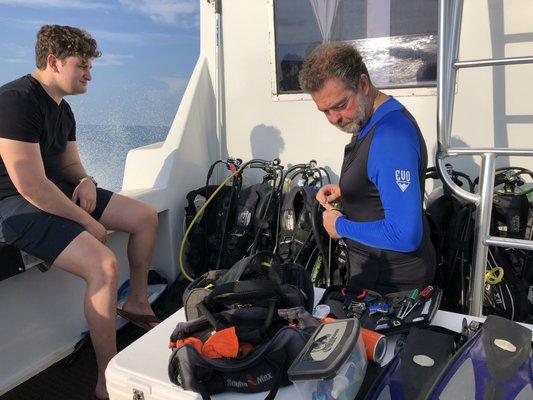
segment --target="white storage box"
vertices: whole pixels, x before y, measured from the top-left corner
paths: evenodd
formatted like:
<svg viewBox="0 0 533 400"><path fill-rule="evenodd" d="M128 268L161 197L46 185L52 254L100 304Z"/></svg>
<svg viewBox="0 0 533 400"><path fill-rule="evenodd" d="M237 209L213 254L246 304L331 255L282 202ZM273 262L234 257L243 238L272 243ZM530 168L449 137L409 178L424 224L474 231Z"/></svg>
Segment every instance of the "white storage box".
<svg viewBox="0 0 533 400"><path fill-rule="evenodd" d="M106 371L107 387L111 400L161 400L202 399L199 394L189 391L185 391L170 382L167 371L171 350L167 348L170 336L177 323L185 320L184 310L181 309L126 348L111 360ZM213 399L220 400L240 399L245 400L263 400L268 392L252 394L241 394L233 392L228 392L211 396ZM279 389L276 399L294 400L298 398L298 394L293 384Z"/></svg>

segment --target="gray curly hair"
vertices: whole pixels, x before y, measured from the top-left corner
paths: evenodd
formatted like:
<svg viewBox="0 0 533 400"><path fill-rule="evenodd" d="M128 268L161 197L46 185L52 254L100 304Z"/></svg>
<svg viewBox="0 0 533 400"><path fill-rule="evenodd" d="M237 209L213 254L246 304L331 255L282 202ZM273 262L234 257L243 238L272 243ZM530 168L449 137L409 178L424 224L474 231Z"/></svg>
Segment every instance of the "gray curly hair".
<svg viewBox="0 0 533 400"><path fill-rule="evenodd" d="M299 83L304 92L313 93L321 89L326 82L331 79L338 79L351 89L357 91L361 74L368 75L368 71L358 50L354 47L346 43L337 42L333 42L317 46L303 64L302 68L299 73Z"/></svg>

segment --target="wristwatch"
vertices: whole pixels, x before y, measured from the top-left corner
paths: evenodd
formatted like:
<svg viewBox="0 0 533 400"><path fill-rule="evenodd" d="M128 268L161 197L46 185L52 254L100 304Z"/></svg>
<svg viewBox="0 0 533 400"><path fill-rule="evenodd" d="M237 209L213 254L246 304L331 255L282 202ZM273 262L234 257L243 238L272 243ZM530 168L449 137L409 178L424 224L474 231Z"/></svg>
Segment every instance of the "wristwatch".
<svg viewBox="0 0 533 400"><path fill-rule="evenodd" d="M82 180L87 178L88 179L92 181L96 188L97 186L98 188L98 184L97 182L94 178L93 176L87 176L89 175L85 176L80 179L80 184Z"/></svg>

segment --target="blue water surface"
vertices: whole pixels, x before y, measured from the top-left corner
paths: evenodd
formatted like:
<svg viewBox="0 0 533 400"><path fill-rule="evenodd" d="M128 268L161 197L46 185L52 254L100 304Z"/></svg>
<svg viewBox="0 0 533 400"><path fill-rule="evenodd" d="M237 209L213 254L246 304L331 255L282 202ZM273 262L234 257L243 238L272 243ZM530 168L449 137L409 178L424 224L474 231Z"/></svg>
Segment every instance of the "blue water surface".
<svg viewBox="0 0 533 400"><path fill-rule="evenodd" d="M126 157L129 150L165 140L169 127L163 126L87 125L78 125L77 130L77 142L82 161L89 175L94 176L100 186L116 192L121 189Z"/></svg>

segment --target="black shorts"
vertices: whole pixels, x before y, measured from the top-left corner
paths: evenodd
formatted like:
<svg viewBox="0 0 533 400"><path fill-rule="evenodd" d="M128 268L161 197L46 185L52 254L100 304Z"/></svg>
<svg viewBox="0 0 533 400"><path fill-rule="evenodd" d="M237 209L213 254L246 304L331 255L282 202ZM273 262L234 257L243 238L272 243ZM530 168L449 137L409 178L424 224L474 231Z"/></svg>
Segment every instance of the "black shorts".
<svg viewBox="0 0 533 400"><path fill-rule="evenodd" d="M85 230L81 225L74 221L42 211L30 203L20 195L15 195L0 200L0 241L10 244L36 257L52 264L59 255L79 234ZM97 187L97 203L95 209L90 215L97 220L100 219L112 196L113 192ZM75 185L62 183L57 185L67 197L71 198Z"/></svg>

